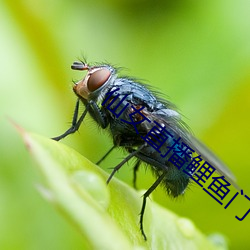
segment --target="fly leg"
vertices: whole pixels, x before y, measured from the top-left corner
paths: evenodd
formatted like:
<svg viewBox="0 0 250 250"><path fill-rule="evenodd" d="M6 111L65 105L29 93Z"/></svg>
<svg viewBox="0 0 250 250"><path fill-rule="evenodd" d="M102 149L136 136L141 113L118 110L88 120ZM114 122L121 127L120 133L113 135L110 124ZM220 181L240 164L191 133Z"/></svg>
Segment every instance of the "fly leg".
<svg viewBox="0 0 250 250"><path fill-rule="evenodd" d="M103 113L97 104L97 103L92 100L91 99L88 103L89 109L89 111L95 119L100 126L104 129L108 126L107 118L105 114L106 113Z"/></svg>
<svg viewBox="0 0 250 250"><path fill-rule="evenodd" d="M116 172L127 162L139 152L146 146L146 144L142 144L144 145L141 145L138 149L133 151L120 163L114 168L107 181L107 185L108 184Z"/></svg>
<svg viewBox="0 0 250 250"><path fill-rule="evenodd" d="M167 173L162 173L164 174L161 174L149 189L144 193L143 197L143 201L141 210L140 215L140 229L142 234L144 238L144 240L147 240L147 238L143 228L143 218L146 206L146 201L147 197L151 194L162 181L164 178L166 174Z"/></svg>
<svg viewBox="0 0 250 250"><path fill-rule="evenodd" d="M86 104L86 108L78 120L79 106L80 100L78 99L76 103L71 127L64 133L61 135L57 137L51 138L54 140L58 141L67 136L70 134L75 133L79 128L87 113L88 112L90 112L95 115L97 121L101 126L103 128L107 127L108 124L106 118L105 114L103 113L102 112L98 106L94 101L89 101L87 105Z"/></svg>
<svg viewBox="0 0 250 250"><path fill-rule="evenodd" d="M76 103L71 127L64 133L62 135L52 138L54 140L58 141L62 139L70 134L71 134L77 131L79 128L82 122L88 111L88 105L85 110L80 117L78 121L77 118L78 120L79 104L79 98Z"/></svg>
<svg viewBox="0 0 250 250"><path fill-rule="evenodd" d="M135 165L133 169L133 186L136 190L137 189L136 186L137 172L140 166L141 162L140 160L137 160Z"/></svg>
<svg viewBox="0 0 250 250"><path fill-rule="evenodd" d="M95 164L98 165L111 153L116 146L115 145L113 146L112 147L100 160Z"/></svg>
<svg viewBox="0 0 250 250"><path fill-rule="evenodd" d="M133 186L136 190L137 189L136 186L137 172L141 163L140 159L139 161L138 159L133 169ZM99 161L95 164L98 165L111 153L116 146L114 145Z"/></svg>

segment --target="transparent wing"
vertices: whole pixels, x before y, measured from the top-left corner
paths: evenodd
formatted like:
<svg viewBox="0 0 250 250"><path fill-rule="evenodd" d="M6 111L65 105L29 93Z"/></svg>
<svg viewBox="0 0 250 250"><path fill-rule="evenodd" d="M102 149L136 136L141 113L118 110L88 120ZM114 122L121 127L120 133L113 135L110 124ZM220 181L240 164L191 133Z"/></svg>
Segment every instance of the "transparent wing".
<svg viewBox="0 0 250 250"><path fill-rule="evenodd" d="M236 182L236 178L226 165L209 149L202 143L192 135L186 124L182 122L179 113L176 111L168 109L159 111L148 114L149 120L154 120L160 122L165 125L166 128L171 130L193 149L194 149L196 153L200 154L204 160L205 160L215 168L217 172L226 177L227 180L238 189L240 189ZM149 126L153 126L152 122ZM146 129L150 129L149 127Z"/></svg>
<svg viewBox="0 0 250 250"><path fill-rule="evenodd" d="M238 185L236 183L236 179L234 175L224 163L209 149L206 146L193 136L189 134L189 139L191 143L191 145L190 146L198 153L202 156L202 158L212 165L215 169L216 167L217 172L226 177L227 180L238 189L240 189Z"/></svg>

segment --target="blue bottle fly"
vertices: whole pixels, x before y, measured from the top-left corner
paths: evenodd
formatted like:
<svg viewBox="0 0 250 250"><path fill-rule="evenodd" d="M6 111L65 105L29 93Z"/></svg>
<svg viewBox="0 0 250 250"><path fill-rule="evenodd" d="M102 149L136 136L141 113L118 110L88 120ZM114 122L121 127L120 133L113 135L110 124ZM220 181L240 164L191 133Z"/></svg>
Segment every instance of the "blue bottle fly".
<svg viewBox="0 0 250 250"><path fill-rule="evenodd" d="M74 85L73 89L78 98L75 109L71 127L63 134L53 139L58 141L70 134L76 132L79 128L88 112L98 125L103 129L107 129L113 138L113 146L107 153L98 163L100 163L114 148L119 147L125 148L128 153L127 157L118 165L114 169L107 181L107 184L116 172L128 161L132 158L136 158L136 163L134 167L134 186L136 181L136 172L142 163L147 164L156 176L156 180L143 196L143 201L140 216L140 229L145 240L146 240L146 235L143 228L143 217L146 205L146 199L154 190L159 184L163 185L170 196L176 197L183 194L188 185L192 180L206 182L203 180L216 171L225 176L233 185L235 180L233 175L225 165L190 133L187 127L181 119L180 115L173 104L161 98L146 85L127 77L118 77L116 69L108 64L90 66L84 62L74 62L71 68L75 70L82 70L87 71L86 76ZM85 110L79 117L79 107L81 101L85 105ZM202 169L199 174L195 172L198 168Z"/></svg>

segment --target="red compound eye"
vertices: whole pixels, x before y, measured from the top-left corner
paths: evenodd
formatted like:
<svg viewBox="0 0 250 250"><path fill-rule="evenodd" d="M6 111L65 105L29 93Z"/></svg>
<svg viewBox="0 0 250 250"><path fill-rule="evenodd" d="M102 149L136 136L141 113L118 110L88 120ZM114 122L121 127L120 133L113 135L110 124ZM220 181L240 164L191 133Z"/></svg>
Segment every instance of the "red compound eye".
<svg viewBox="0 0 250 250"><path fill-rule="evenodd" d="M92 92L96 90L100 87L107 81L110 76L111 72L107 69L103 68L103 69L98 70L93 73L90 75L88 80L87 85L89 91Z"/></svg>

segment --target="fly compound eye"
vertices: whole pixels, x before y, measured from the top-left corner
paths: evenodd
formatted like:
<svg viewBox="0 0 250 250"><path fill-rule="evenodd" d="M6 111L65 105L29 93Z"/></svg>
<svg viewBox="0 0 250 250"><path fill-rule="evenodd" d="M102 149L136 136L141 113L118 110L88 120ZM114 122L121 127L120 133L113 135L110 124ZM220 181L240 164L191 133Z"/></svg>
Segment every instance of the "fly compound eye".
<svg viewBox="0 0 250 250"><path fill-rule="evenodd" d="M100 69L90 74L87 84L88 89L91 93L92 92L96 90L102 86L108 79L109 78L111 73L110 70L103 68L104 69Z"/></svg>

